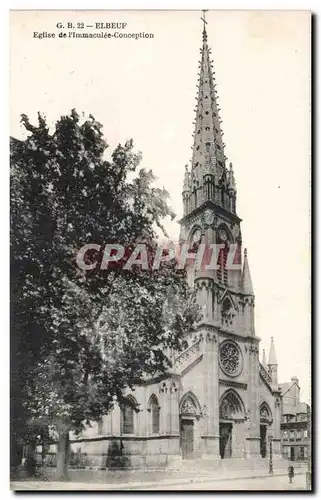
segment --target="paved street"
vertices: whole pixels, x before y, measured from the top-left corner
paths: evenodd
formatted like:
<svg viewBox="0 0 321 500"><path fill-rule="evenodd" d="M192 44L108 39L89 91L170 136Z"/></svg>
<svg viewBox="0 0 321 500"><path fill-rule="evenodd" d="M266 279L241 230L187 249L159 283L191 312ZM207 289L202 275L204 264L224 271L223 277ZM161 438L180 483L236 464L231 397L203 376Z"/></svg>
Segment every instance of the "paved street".
<svg viewBox="0 0 321 500"><path fill-rule="evenodd" d="M45 490L58 490L62 491L71 490L81 491L104 490L147 490L151 491L172 490L265 490L306 490L306 474L299 474L295 476L293 484L290 484L287 475L281 475L258 477L216 479L202 478L191 480L187 477L169 481L160 480L146 483L142 482L117 484L71 482L73 481L65 482L19 481L11 483L11 489L28 491Z"/></svg>
<svg viewBox="0 0 321 500"><path fill-rule="evenodd" d="M250 478L219 481L205 482L194 482L189 485L160 486L156 488L148 488L146 489L168 490L168 489L173 490L306 490L306 478L305 474L295 476L294 481L291 485L287 476L279 476L259 478Z"/></svg>

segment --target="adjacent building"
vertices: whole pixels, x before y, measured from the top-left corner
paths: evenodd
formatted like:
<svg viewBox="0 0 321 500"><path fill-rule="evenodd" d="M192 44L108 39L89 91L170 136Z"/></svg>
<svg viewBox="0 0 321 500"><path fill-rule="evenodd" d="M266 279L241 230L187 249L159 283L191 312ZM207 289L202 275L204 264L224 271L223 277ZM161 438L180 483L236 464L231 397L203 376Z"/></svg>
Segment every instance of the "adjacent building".
<svg viewBox="0 0 321 500"><path fill-rule="evenodd" d="M306 403L300 401L300 391L299 382L297 377L292 377L289 383L280 384L282 395L282 408L281 431L281 445L283 457L292 461L296 460L300 461L307 460L309 454L310 444L310 434L309 429L310 425L309 421L310 409Z"/></svg>

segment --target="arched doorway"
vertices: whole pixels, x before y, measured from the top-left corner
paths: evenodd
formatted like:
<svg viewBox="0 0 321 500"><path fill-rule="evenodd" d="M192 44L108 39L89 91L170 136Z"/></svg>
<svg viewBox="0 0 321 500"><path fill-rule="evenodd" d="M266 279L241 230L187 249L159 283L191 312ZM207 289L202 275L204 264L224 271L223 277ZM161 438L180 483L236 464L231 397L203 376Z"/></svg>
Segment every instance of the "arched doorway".
<svg viewBox="0 0 321 500"><path fill-rule="evenodd" d="M271 410L266 402L263 402L260 407L260 453L262 458L266 458L267 454L267 441L268 437L267 434L268 426L273 422Z"/></svg>
<svg viewBox="0 0 321 500"><path fill-rule="evenodd" d="M193 393L189 392L182 397L180 404L180 446L182 458L185 460L194 458L195 446L195 424L196 420L200 418L201 413L201 409L198 401L196 397Z"/></svg>
<svg viewBox="0 0 321 500"><path fill-rule="evenodd" d="M233 444L232 440L233 430L233 426L236 420L245 420L245 409L242 401L239 395L234 390L230 389L223 394L220 403L220 455L222 459L231 458L233 455Z"/></svg>

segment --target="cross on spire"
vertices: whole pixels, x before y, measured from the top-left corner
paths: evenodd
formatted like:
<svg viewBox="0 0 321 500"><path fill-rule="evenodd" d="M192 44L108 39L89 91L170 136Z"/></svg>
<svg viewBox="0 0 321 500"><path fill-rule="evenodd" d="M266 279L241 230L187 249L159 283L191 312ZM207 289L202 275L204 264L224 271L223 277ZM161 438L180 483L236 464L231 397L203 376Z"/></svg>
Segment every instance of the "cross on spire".
<svg viewBox="0 0 321 500"><path fill-rule="evenodd" d="M201 19L203 22L203 42L206 42L207 40L206 25L207 23L206 18L206 14L207 10L203 10L202 13L203 11L203 17L201 17Z"/></svg>

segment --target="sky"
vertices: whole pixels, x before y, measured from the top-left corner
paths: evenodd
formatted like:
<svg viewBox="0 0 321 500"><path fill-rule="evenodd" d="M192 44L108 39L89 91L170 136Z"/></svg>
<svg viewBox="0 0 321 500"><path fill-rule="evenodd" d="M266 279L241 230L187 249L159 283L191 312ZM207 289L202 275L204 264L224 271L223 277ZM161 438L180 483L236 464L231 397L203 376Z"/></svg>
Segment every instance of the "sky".
<svg viewBox="0 0 321 500"><path fill-rule="evenodd" d="M212 49L226 154L233 164L237 185L237 211L242 220L243 246L247 248L256 301L256 333L268 355L271 335L273 336L277 355L279 382L288 382L293 375L299 378L302 400L310 402L310 301L310 13L306 11L208 11L207 16L208 42ZM25 113L35 122L38 111L45 112L50 125L73 108L79 112L90 113L103 124L105 136L111 149L130 138L134 138L135 148L143 153L142 166L152 169L158 179L157 184L169 190L172 205L178 220L182 214L181 192L185 166L191 159L192 136L202 24L200 11L19 11L11 13L10 68L10 134L23 139L24 131L20 123L20 114ZM55 25L82 22L86 24L120 22L127 23L125 33L154 33L154 38L122 38L88 39L58 38L59 31L69 33L70 29L59 30ZM174 240L178 238L179 223L166 221L167 231ZM55 33L55 38L34 38L34 32ZM86 28L87 32L100 32L109 30Z"/></svg>

